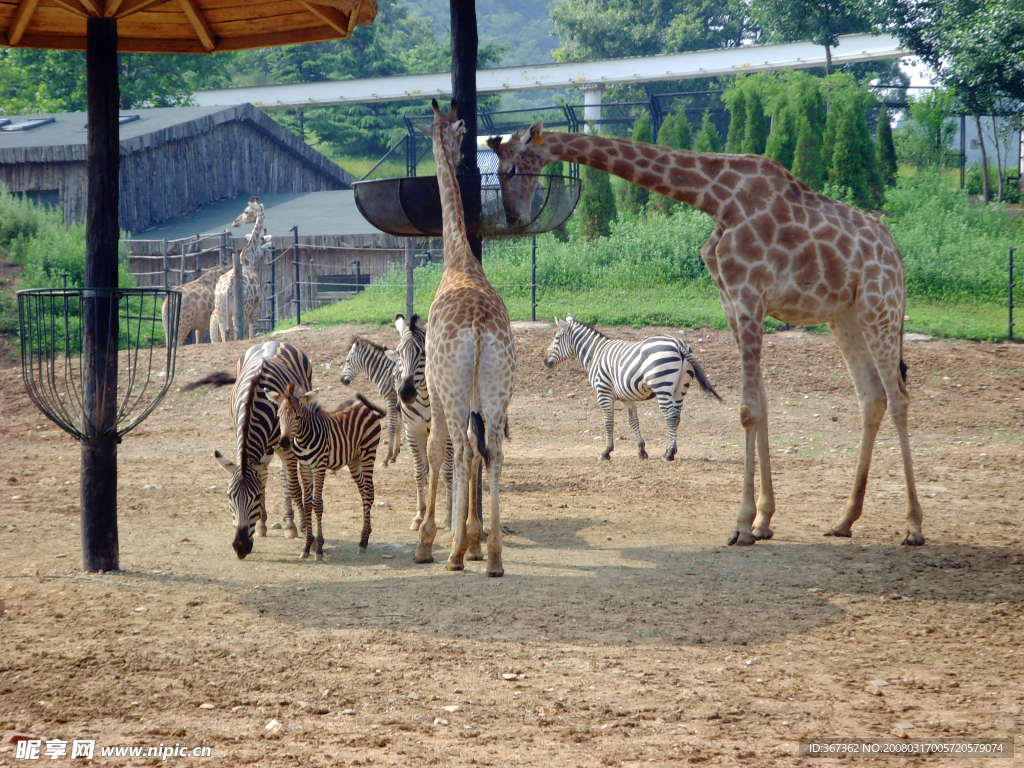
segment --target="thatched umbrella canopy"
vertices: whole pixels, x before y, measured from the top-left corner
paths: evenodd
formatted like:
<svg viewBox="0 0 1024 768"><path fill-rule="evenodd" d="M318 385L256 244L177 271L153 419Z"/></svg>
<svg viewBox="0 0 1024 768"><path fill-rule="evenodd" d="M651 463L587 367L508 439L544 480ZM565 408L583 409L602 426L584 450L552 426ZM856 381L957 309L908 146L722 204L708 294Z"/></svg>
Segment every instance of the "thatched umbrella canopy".
<svg viewBox="0 0 1024 768"><path fill-rule="evenodd" d="M116 301L119 192L118 72L116 52L205 53L347 38L357 25L371 23L376 14L376 0L55 0L0 0L0 46L86 50L88 118L88 189L83 329L83 403L89 433L82 443L81 478L81 510L83 567L85 571L118 570L116 428L118 327Z"/></svg>

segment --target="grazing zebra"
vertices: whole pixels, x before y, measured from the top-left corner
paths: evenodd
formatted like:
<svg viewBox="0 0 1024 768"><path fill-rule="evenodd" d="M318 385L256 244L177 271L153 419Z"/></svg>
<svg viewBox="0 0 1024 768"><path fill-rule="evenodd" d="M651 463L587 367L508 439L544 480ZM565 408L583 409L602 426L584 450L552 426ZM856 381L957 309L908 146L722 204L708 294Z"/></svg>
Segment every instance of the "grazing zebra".
<svg viewBox="0 0 1024 768"><path fill-rule="evenodd" d="M425 327L419 315L413 315L408 323L404 315L398 314L394 323L400 336L396 351L386 350L386 354L395 367L394 389L400 397L400 410L407 441L412 454L417 488L417 512L410 526L410 530L418 530L425 513L428 475L427 442L430 430L430 402L424 374L425 364ZM453 462L452 448L450 442L446 446L444 462L441 469L447 491L445 529L451 529Z"/></svg>
<svg viewBox="0 0 1024 768"><path fill-rule="evenodd" d="M226 373L215 373L183 387L181 391L189 391L204 385L221 386L234 383L228 404L234 421L236 436L236 460L232 463L216 450L214 455L218 463L231 474L228 494L236 525L236 531L233 546L239 559L244 559L252 550L254 536L266 536L265 486L268 465L276 449L283 466L281 474L285 493L285 532L288 539L297 537L291 507L291 501L302 510L299 471L295 456L287 447L279 444L280 432L276 409L264 392L268 389L280 391L290 384L305 391L311 388L312 367L306 355L291 345L275 341L251 346L239 359L234 378Z"/></svg>
<svg viewBox="0 0 1024 768"><path fill-rule="evenodd" d="M306 522L306 543L301 559L308 558L314 540L312 518L314 513L317 527L315 561L323 560L322 514L323 510L322 490L327 471L347 466L359 490L363 506L363 523L358 552L365 553L371 529L371 510L374 498L373 469L381 434L380 422L386 413L357 392L357 398L345 401L332 411L327 411L316 402L316 391L308 391L289 383L281 392L268 390L267 395L277 406L281 429L281 444L292 450L301 464L310 469L311 484L303 473L303 502Z"/></svg>
<svg viewBox="0 0 1024 768"><path fill-rule="evenodd" d="M359 336L353 336L349 343L349 351L342 372L340 382L349 386L357 373L363 372L376 386L379 394L385 400L388 436L388 452L382 464L386 467L396 460L401 450L401 441L398 435L399 410L398 397L395 384L397 371L394 362L387 354L391 350Z"/></svg>
<svg viewBox="0 0 1024 768"><path fill-rule="evenodd" d="M559 328L545 356L545 366L551 368L571 357L577 357L584 367L604 415L607 444L601 458L608 460L614 447L613 432L614 425L613 404L616 399L625 402L630 425L635 433L640 459L647 459L645 443L641 435L635 402L656 397L669 429L669 443L663 458L673 461L677 450L677 432L682 402L692 379L696 379L701 389L721 400L708 380L689 345L674 336L656 336L637 342L612 340L592 327L578 322L569 314L564 321L555 320Z"/></svg>

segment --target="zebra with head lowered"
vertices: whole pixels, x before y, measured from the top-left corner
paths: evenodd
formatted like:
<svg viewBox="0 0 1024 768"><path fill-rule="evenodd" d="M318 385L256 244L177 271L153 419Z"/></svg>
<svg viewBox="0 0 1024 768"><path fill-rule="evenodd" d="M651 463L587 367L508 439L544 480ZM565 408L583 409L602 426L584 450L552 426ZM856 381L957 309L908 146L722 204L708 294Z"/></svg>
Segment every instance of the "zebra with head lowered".
<svg viewBox="0 0 1024 768"><path fill-rule="evenodd" d="M425 327L419 315L413 315L409 321L400 313L394 322L401 338L395 351L387 349L385 353L394 365L396 370L394 388L400 398L400 410L408 444L413 457L414 469L417 488L417 512L409 529L417 531L425 513L428 472L428 465L426 445L430 430L430 403L425 376ZM441 471L447 489L445 529L451 529L453 462L452 445L448 442Z"/></svg>
<svg viewBox="0 0 1024 768"><path fill-rule="evenodd" d="M216 450L214 455L218 463L231 474L228 495L236 527L233 546L239 559L244 559L252 550L254 536L266 536L265 487L269 462L276 451L283 464L282 481L285 487L285 530L287 538L295 538L296 530L293 522L290 501L303 510L298 463L293 453L278 444L280 432L276 408L266 395L266 390L283 391L290 383L304 392L311 389L312 367L306 355L291 345L275 341L251 346L238 361L234 378L220 371L183 387L181 391L189 391L204 385L221 386L234 383L228 403L236 431L236 458L233 463Z"/></svg>
<svg viewBox="0 0 1024 768"><path fill-rule="evenodd" d="M353 336L349 342L349 349L340 380L345 386L349 385L358 373L363 372L376 386L379 394L385 400L388 437L388 450L383 462L385 467L396 460L401 450L401 441L398 435L399 407L396 386L397 369L395 363L387 354L392 351L363 337Z"/></svg>
<svg viewBox="0 0 1024 768"><path fill-rule="evenodd" d="M635 403L656 397L669 429L669 443L663 458L673 461L677 450L677 433L682 403L691 381L695 378L702 390L721 400L710 383L688 344L673 336L656 336L637 342L612 340L592 327L578 322L568 314L564 322L556 319L558 330L545 355L545 366L551 368L571 357L577 357L583 365L604 415L607 443L601 459L609 459L614 446L613 432L614 426L613 403L617 400L626 404L629 423L635 433L640 459L647 459L645 443L641 434Z"/></svg>

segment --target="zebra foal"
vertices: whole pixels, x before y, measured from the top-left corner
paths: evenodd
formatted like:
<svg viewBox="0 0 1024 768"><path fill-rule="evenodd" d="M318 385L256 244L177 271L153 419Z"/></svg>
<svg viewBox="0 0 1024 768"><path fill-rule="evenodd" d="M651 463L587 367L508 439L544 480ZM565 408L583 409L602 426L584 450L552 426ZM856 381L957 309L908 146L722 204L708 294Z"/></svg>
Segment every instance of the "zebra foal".
<svg viewBox="0 0 1024 768"><path fill-rule="evenodd" d="M710 383L688 344L673 336L656 336L637 342L612 340L591 326L580 323L567 314L565 321L556 320L558 330L545 355L545 367L552 368L570 357L577 357L583 365L604 415L607 444L601 458L608 460L614 448L614 400L625 402L629 423L635 434L640 459L648 457L640 430L635 403L656 397L669 429L669 442L663 458L673 461L677 451L677 432L683 399L692 380L696 379L702 390L722 400Z"/></svg>
<svg viewBox="0 0 1024 768"><path fill-rule="evenodd" d="M410 526L410 530L418 530L425 514L428 472L427 445L431 423L430 401L425 378L425 327L421 318L415 314L407 321L403 314L397 314L395 324L400 337L396 350L385 349L385 353L395 368L394 388L400 399L400 413L410 451L412 455L417 489L417 512ZM441 470L447 491L445 529L449 530L451 526L453 467L453 452L450 442L446 445L445 458Z"/></svg>
<svg viewBox="0 0 1024 768"><path fill-rule="evenodd" d="M308 559L314 539L311 513L315 513L317 533L314 560L323 560L322 516L323 512L322 490L327 471L347 466L360 494L363 507L363 525L359 546L359 553L365 552L371 530L370 517L374 498L373 469L381 434L381 421L386 413L360 394L354 399L345 401L331 412L317 404L315 390L307 391L290 383L280 392L267 390L267 397L276 404L281 433L280 445L291 451L302 466L310 470L311 479L301 473L306 543L301 559Z"/></svg>
<svg viewBox="0 0 1024 768"><path fill-rule="evenodd" d="M391 350L362 337L354 336L349 340L349 349L340 379L341 383L348 386L359 372L363 372L375 385L380 395L386 403L386 412L388 436L388 451L383 462L384 467L396 461L401 449L401 441L398 435L399 407L396 379L397 373L395 364L389 354Z"/></svg>

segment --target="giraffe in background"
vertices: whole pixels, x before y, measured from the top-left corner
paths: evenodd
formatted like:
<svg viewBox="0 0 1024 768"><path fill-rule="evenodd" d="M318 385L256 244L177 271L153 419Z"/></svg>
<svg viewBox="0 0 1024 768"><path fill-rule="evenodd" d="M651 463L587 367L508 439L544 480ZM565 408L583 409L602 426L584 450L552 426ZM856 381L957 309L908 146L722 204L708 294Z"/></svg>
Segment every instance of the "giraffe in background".
<svg viewBox="0 0 1024 768"><path fill-rule="evenodd" d="M743 492L736 525L728 544L750 544L773 537L770 522L776 508L770 468L766 393L760 368L765 316L795 325L827 323L846 361L861 404L862 435L853 488L843 516L825 535L851 537L852 524L861 516L874 441L888 407L898 433L907 491L905 545L923 545L921 506L917 497L908 430L908 396L902 350L905 303L905 272L903 260L886 227L872 216L813 191L774 161L755 155L705 154L595 135L544 132L541 120L505 141L495 136L487 141L499 158L499 175L506 214L512 223L527 219L541 168L553 160L582 164L610 173L703 211L717 224L700 254L719 291L721 301L740 353L743 374L740 419L746 435ZM760 464L760 494L755 505L755 458Z"/></svg>
<svg viewBox="0 0 1024 768"><path fill-rule="evenodd" d="M215 290L214 312L211 321L211 341L226 341L252 337L255 332L255 325L263 301L258 264L270 239L263 227L264 208L257 197L251 197L245 209L232 223L233 228L245 224L254 223L253 229L239 258L241 267L244 293L245 319L244 328L236 329L233 297L234 269L230 268L217 282Z"/></svg>
<svg viewBox="0 0 1024 768"><path fill-rule="evenodd" d="M183 345L189 333L194 330L196 334L196 343L201 343L206 332L211 326L211 317L214 310L215 287L218 280L226 271L230 269L230 265L223 265L207 271L195 280L181 285L174 289L182 294L181 299L177 343L179 347ZM161 311L165 333L168 326L166 301ZM167 344L171 343L168 337Z"/></svg>
<svg viewBox="0 0 1024 768"><path fill-rule="evenodd" d="M471 559L483 559L479 544L483 526L474 513L477 489L475 479L481 460L488 467L491 508L487 576L503 576L499 496L499 483L503 460L503 441L508 408L516 378L516 353L507 310L470 248L456 172L461 156L460 144L466 127L457 117L455 100L447 114L442 114L435 100L433 125L420 127L432 139L443 214L444 266L441 281L429 312L426 340L426 376L431 408L431 429L428 444L429 482L427 512L419 528L420 540L413 560L418 563L432 562L432 547L437 528L434 520L438 484L447 440L452 440L454 465L453 544L446 566L448 570L463 570L467 550Z"/></svg>

